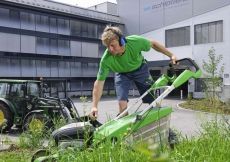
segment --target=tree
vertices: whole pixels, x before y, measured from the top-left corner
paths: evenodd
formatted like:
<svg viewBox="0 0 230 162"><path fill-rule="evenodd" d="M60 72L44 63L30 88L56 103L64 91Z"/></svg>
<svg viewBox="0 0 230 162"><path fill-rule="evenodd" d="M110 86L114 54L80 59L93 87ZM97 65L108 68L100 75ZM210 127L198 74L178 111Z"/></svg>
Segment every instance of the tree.
<svg viewBox="0 0 230 162"><path fill-rule="evenodd" d="M217 96L218 100L220 97L218 91L217 93L217 88L219 88L220 87L222 91L223 84L222 82L222 78L224 70L224 65L226 64L222 64L222 66L218 69L219 64L223 57L224 56L220 55L217 56L215 52L215 49L212 47L209 51L209 55L208 53L209 58L208 62L205 62L203 59L203 66L202 64L203 72L203 76L202 80L204 83L206 87L205 86L206 97L208 98L210 97L209 95L211 91L211 99L212 98L216 98Z"/></svg>

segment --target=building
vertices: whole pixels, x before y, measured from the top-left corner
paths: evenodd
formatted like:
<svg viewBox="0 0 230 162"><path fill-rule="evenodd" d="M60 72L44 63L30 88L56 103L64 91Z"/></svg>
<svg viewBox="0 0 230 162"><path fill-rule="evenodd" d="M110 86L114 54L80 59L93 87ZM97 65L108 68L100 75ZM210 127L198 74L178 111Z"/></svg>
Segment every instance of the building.
<svg viewBox="0 0 230 162"><path fill-rule="evenodd" d="M41 76L49 87L45 93L51 96L57 96L61 98L74 95L87 95L92 94L93 84L96 79L100 59L105 49L100 40L103 29L109 24L118 26L122 28L124 25L121 19L116 15L69 5L48 0L0 0L0 78L23 79L34 79L38 80ZM113 73L110 73L105 84L104 90L114 90Z"/></svg>
<svg viewBox="0 0 230 162"><path fill-rule="evenodd" d="M103 2L105 3L101 3L87 8L89 9L98 11L112 14L117 15L118 15L117 10L117 4L109 2Z"/></svg>
<svg viewBox="0 0 230 162"><path fill-rule="evenodd" d="M93 84L96 78L100 59L105 49L101 43L100 36L105 26L109 24L120 27L125 36L133 34L140 35L147 38L155 40L165 46L180 58L184 58L189 57L195 61L202 70L202 61L208 58L208 52L212 47L216 50L216 54L224 56L221 64L225 64L225 68L223 78L224 90L218 89L223 100L230 98L230 81L229 72L230 68L229 45L230 29L229 31L230 13L230 0L137 0L133 1L127 0L117 0L117 5L108 2L89 7L88 9L56 2L49 0L1 0L0 5L0 78L38 79L42 76L49 87L47 94L51 96L65 97L75 95L88 95L92 93ZM168 66L169 58L151 49L149 53L143 53L148 62L151 74L155 80L163 73L169 75ZM180 96L182 91L185 97L189 92L193 92L193 97L198 98L205 97L201 87L202 81L198 79L191 79L169 95ZM114 94L114 83L113 78L114 74L110 73L105 83L104 94L111 90ZM178 74L188 68L195 72L195 68L188 62L183 62L177 69ZM138 94L134 85L130 89L130 94Z"/></svg>
<svg viewBox="0 0 230 162"><path fill-rule="evenodd" d="M223 100L230 98L230 79L229 75L230 67L230 53L229 49L230 27L230 0L143 0L137 0L133 1L127 0L118 0L118 14L119 16L125 24L124 31L125 35L138 34L150 39L153 39L167 47L172 52L180 58L184 58L189 57L195 61L202 70L203 60L207 60L209 50L213 47L216 51L217 56L222 54L223 58L219 65L225 64L225 68L223 78L224 90L218 89L218 90ZM167 73L169 59L165 56L153 50L144 54L145 58L149 61L149 66L155 76L161 73ZM180 95L181 89L187 95L188 92L193 92L193 96L196 98L201 98L206 96L202 91L201 80L197 79L190 79L188 82L174 91L175 95ZM188 68L195 72L195 68L188 63L183 63L178 72L182 71L187 68Z"/></svg>

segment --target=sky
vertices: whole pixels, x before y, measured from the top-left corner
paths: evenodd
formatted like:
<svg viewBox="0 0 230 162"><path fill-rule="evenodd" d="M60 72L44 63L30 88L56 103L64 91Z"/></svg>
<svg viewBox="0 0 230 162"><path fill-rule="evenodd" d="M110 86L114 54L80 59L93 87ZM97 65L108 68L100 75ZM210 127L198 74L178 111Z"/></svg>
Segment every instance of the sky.
<svg viewBox="0 0 230 162"><path fill-rule="evenodd" d="M104 2L108 2L117 3L116 0L54 0L52 1L57 1L63 3L72 5L76 5L77 3L77 6L86 8L89 7L93 6L97 4L103 3Z"/></svg>

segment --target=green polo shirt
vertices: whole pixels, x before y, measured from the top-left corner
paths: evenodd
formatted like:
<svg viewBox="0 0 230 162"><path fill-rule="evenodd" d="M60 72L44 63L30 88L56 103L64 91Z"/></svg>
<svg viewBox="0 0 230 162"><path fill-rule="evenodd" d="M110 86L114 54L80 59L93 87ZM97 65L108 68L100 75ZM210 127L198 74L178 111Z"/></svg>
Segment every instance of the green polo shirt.
<svg viewBox="0 0 230 162"><path fill-rule="evenodd" d="M135 35L131 35L131 36L126 37L127 42L125 45L126 49L124 54L122 56L114 55L107 49L104 53L100 62L100 66L97 77L97 80L104 81L106 78L110 70L114 72L123 73L130 72L135 70L141 66L143 60L143 56L141 52L142 51L149 51L151 46L150 45L150 41L147 39L140 36Z"/></svg>

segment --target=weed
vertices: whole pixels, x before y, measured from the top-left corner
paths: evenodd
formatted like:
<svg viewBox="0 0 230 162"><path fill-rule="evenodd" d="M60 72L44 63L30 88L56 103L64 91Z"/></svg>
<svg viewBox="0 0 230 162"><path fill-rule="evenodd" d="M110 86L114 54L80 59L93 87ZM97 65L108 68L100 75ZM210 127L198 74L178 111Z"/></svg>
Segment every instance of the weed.
<svg viewBox="0 0 230 162"><path fill-rule="evenodd" d="M206 115L202 115L202 120L203 120L201 125L202 129L199 133L199 137L192 136L189 138L181 136L180 137L180 144L175 147L175 150L171 151L170 156L171 159L175 161L187 161L192 162L203 161L218 162L229 161L230 156L229 158L230 153L229 148L230 139L229 132L230 134L229 124L224 117L218 119L216 113L211 119L206 117Z"/></svg>

